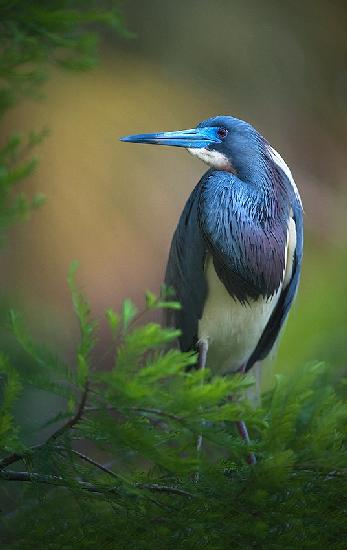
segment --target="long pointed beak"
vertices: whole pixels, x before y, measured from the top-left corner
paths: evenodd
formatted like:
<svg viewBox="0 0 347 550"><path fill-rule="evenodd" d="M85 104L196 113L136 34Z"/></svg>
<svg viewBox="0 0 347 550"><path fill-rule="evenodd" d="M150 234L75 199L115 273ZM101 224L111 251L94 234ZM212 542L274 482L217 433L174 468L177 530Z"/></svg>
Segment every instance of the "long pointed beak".
<svg viewBox="0 0 347 550"><path fill-rule="evenodd" d="M133 135L122 137L119 140L125 142L151 144L190 148L204 148L213 143L221 143L221 139L217 135L218 127L205 127L203 128L198 128L178 131L154 133Z"/></svg>

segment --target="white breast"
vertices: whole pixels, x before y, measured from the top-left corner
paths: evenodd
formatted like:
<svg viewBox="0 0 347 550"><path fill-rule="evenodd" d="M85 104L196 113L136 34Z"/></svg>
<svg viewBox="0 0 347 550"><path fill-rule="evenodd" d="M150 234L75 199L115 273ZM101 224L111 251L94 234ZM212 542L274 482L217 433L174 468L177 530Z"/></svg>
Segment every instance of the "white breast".
<svg viewBox="0 0 347 550"><path fill-rule="evenodd" d="M207 366L215 372L223 373L227 371L236 370L248 359L254 350L268 322L272 312L276 306L283 287L287 285L291 278L296 241L296 231L294 219L290 217L288 225L288 232L285 267L282 284L274 295L266 299L261 297L257 300L251 300L246 304L242 304L231 297L216 273L211 256L207 259L205 270L208 286L208 295L205 304L202 317L199 322L198 333L199 339L207 339L209 346Z"/></svg>
<svg viewBox="0 0 347 550"><path fill-rule="evenodd" d="M215 271L212 259L209 257L206 268L206 273L209 290L202 317L199 323L199 338L208 340L209 346L208 359L208 366L215 371L222 372L230 370L237 370L249 357L255 348L278 300L281 288L273 297L268 299L260 298L256 301L251 301L247 304L242 304L231 297Z"/></svg>

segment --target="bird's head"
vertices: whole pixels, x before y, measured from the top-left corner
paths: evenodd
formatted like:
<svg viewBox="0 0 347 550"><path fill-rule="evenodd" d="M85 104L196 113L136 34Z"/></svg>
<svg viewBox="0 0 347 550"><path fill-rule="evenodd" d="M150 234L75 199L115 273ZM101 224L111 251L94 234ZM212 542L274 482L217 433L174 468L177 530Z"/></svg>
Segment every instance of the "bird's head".
<svg viewBox="0 0 347 550"><path fill-rule="evenodd" d="M120 138L124 142L142 143L180 147L186 148L191 154L199 158L211 167L217 170L224 170L232 172L239 172L252 160L255 152L259 150L262 138L251 125L239 119L229 116L218 116L201 121L194 129L144 134L132 135Z"/></svg>

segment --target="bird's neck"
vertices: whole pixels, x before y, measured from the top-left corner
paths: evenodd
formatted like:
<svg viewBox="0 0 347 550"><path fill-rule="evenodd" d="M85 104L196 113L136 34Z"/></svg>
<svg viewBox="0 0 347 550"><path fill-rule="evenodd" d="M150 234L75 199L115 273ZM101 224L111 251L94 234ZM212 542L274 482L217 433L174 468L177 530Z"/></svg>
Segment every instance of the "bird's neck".
<svg viewBox="0 0 347 550"><path fill-rule="evenodd" d="M264 157L262 144L257 142L247 145L241 142L235 145L232 158L232 162L238 176L242 181L259 186L262 182L266 168L264 164Z"/></svg>
<svg viewBox="0 0 347 550"><path fill-rule="evenodd" d="M258 198L258 207L266 209L268 214L270 209L273 216L278 205L282 205L288 202L288 195L287 190L278 174L274 168L274 164L268 156L262 143L260 142L257 147L251 147L244 155L234 158L234 164L238 178L245 184L245 188L253 195L254 199Z"/></svg>

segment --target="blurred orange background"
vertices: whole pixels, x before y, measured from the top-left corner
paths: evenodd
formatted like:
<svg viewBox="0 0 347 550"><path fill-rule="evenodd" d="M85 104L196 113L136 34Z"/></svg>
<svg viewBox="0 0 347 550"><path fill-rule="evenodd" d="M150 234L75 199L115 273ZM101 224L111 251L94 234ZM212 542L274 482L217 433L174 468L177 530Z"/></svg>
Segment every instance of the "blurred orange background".
<svg viewBox="0 0 347 550"><path fill-rule="evenodd" d="M26 132L48 126L52 133L39 148L40 164L26 188L28 193L43 191L48 203L33 215L32 220L13 229L1 260L1 285L25 314L41 340L69 347L74 345L77 335L76 323L72 314L66 276L70 262L77 258L80 263L78 278L91 303L94 315L101 316L106 306L118 308L122 299L129 295L141 307L146 288L157 291L162 280L171 237L188 195L205 170L204 165L181 150L119 143L118 138L125 134L189 128L205 118L219 114L231 114L251 122L283 156L291 168L304 201L306 236L304 271L299 297L285 335L278 360L280 368L287 368L289 362L323 359L344 370L346 362L346 244L347 240L346 201L347 41L344 19L346 8L343 2L209 2L205 0L177 3L154 1L147 3L136 0L125 5L128 27L138 35L130 40L116 38L110 32L103 35L100 66L92 72L78 74L54 70L44 88L45 98L40 102L28 100L9 114L6 120L8 131Z"/></svg>

